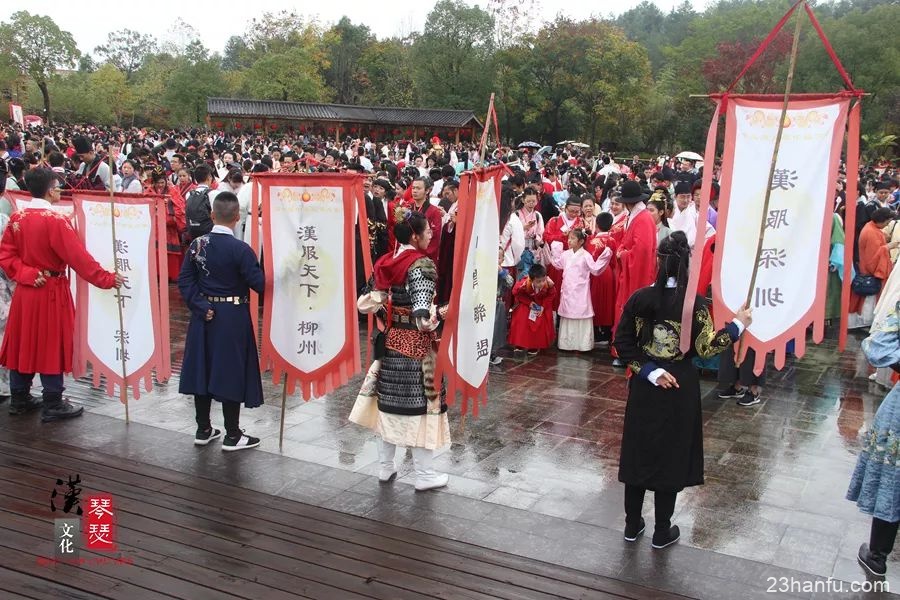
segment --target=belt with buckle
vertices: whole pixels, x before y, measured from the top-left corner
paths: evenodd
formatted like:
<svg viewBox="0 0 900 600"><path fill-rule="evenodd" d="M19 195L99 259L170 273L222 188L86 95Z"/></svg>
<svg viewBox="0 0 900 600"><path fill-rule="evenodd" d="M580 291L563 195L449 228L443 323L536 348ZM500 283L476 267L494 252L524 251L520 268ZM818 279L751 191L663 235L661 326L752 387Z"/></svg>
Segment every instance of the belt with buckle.
<svg viewBox="0 0 900 600"><path fill-rule="evenodd" d="M63 271L42 270L41 275L45 277L61 277L65 276L65 272Z"/></svg>
<svg viewBox="0 0 900 600"><path fill-rule="evenodd" d="M414 324L415 322L413 317L409 315L393 313L392 318L393 323L409 324Z"/></svg>
<svg viewBox="0 0 900 600"><path fill-rule="evenodd" d="M249 302L249 297L231 296L226 297L206 296L207 300L212 303L225 303L238 305L241 304L245 304Z"/></svg>

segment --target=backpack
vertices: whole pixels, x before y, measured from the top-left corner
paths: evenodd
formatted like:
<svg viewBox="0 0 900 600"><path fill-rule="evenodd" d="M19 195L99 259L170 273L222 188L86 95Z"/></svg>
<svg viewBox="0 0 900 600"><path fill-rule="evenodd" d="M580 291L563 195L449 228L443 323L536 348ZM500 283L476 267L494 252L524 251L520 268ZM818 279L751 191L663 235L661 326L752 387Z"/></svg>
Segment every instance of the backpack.
<svg viewBox="0 0 900 600"><path fill-rule="evenodd" d="M194 189L187 195L185 212L187 221L189 238L192 240L208 233L212 230L213 224L211 218L211 204L209 198L209 188Z"/></svg>
<svg viewBox="0 0 900 600"><path fill-rule="evenodd" d="M107 189L98 172L104 161L98 156L90 165L86 165L83 175L76 172L72 172L67 175L65 188L71 190L97 190L106 191Z"/></svg>

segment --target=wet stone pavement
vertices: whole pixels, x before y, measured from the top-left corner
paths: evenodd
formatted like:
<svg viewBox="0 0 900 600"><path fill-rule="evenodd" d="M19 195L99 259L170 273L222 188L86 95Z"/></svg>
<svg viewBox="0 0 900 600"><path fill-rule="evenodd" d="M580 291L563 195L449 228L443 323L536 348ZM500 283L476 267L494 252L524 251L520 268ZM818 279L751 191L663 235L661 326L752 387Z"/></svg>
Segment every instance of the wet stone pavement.
<svg viewBox="0 0 900 600"><path fill-rule="evenodd" d="M622 486L616 478L626 394L625 377L612 368L607 351L580 355L552 352L534 357L511 354L490 373L487 405L463 422L451 406L452 445L437 456L434 466L453 475L447 489L421 494L413 492L411 455L406 454L398 480L388 487L377 483L377 454L374 434L346 421L362 377L329 396L306 403L296 397L288 399L283 457L277 457L281 389L265 378L266 406L242 412L242 428L264 440L253 463L265 466L246 471L216 448L193 448L193 402L177 393L177 376L131 404L131 421L164 430L160 448L136 447L112 431L109 418L124 419L123 405L88 387L87 381L69 382L69 395L90 413L81 421L53 426L64 442L176 469L179 462L201 464L210 477L220 474L256 490L492 548L700 598L766 597L774 578L866 580L854 557L860 543L868 541L869 519L844 497L860 441L886 391L867 379L868 370L859 351L860 336L851 335L847 353L838 354L833 330L821 346L810 345L804 359L789 358L784 371L769 370L761 404L746 408L716 397L712 379L702 381L707 484L680 493L673 522L682 528L680 544L664 551L651 551L648 535L631 545L623 542ZM185 311L173 294L173 355L177 362L183 350ZM888 560L890 590L900 591L900 548ZM652 531L652 494L644 506L648 532ZM214 406L213 423L221 427L221 415Z"/></svg>

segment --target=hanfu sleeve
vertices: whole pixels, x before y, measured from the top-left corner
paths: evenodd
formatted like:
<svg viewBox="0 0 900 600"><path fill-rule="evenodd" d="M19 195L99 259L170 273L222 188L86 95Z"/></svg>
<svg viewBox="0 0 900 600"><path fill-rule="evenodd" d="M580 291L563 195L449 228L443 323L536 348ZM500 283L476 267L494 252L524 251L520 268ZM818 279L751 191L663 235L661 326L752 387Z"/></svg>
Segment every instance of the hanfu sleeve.
<svg viewBox="0 0 900 600"><path fill-rule="evenodd" d="M620 359L625 362L633 373L645 379L659 367L642 349L639 342L641 332L644 326L649 326L644 318L637 315L636 306L637 294L633 294L626 303L615 334L614 346Z"/></svg>
<svg viewBox="0 0 900 600"><path fill-rule="evenodd" d="M421 331L433 331L439 324L432 311L436 288L437 273L433 261L427 258L422 258L412 264L407 275L406 288L412 302L412 309L411 316L415 318L417 326Z"/></svg>
<svg viewBox="0 0 900 600"><path fill-rule="evenodd" d="M50 246L57 255L82 278L98 288L105 289L111 289L115 284L115 274L104 269L100 265L87 250L67 217L54 213L54 221L50 228Z"/></svg>
<svg viewBox="0 0 900 600"><path fill-rule="evenodd" d="M703 358L710 358L728 349L739 338L743 328L736 321L728 323L723 329L716 330L705 298L697 297L694 313L693 331L695 335L694 347L698 355Z"/></svg>
<svg viewBox="0 0 900 600"><path fill-rule="evenodd" d="M259 294L263 294L265 287L265 277L255 254L248 245L242 243L242 255L240 264L241 274L248 286Z"/></svg>
<svg viewBox="0 0 900 600"><path fill-rule="evenodd" d="M600 275L605 271L609 264L612 257L612 251L610 248L606 248L594 261L589 252L584 252L584 261L592 275Z"/></svg>
<svg viewBox="0 0 900 600"><path fill-rule="evenodd" d="M182 266L178 280L178 287L189 309L198 318L205 319L208 310L212 310L213 306L200 291L199 284L199 268L197 260L198 254L202 261L206 259L201 244L209 242L207 236L202 236L191 243Z"/></svg>
<svg viewBox="0 0 900 600"><path fill-rule="evenodd" d="M39 269L24 264L19 254L17 235L18 221L22 218L15 214L10 219L11 226L7 227L0 242L0 266L10 280L23 285L34 286L39 274Z"/></svg>
<svg viewBox="0 0 900 600"><path fill-rule="evenodd" d="M868 361L872 366L880 368L892 366L900 362L900 322L896 306L888 315L884 322L862 342L862 349Z"/></svg>

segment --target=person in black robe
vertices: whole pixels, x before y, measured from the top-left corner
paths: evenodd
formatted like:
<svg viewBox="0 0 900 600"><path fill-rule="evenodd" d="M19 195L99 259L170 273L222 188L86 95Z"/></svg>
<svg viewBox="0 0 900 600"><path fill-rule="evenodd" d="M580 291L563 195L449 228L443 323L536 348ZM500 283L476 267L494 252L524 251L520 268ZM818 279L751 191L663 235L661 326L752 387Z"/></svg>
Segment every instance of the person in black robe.
<svg viewBox="0 0 900 600"><path fill-rule="evenodd" d="M210 425L211 400L221 402L226 432L222 448L231 451L257 447L261 440L245 435L238 425L241 405L251 408L263 405L263 393L256 342L249 307L249 289L261 294L264 290L264 276L256 256L250 246L234 237L233 230L241 215L237 198L232 192L222 192L214 198L211 214L214 226L211 232L195 239L190 245L178 279L178 287L191 312L178 392L195 396L196 421L198 426L194 444L204 446L222 436L222 432Z"/></svg>
<svg viewBox="0 0 900 600"><path fill-rule="evenodd" d="M652 541L653 548L663 548L677 541L680 535L678 527L670 525L677 494L685 487L703 484L703 438L699 378L690 358L696 355L708 358L728 349L751 322L751 310L745 307L739 311L734 321L716 332L705 298L698 296L694 306L690 350L683 354L679 348L683 305L689 270L688 266L690 251L687 238L683 232L676 231L661 242L658 248L658 274L654 285L637 290L626 303L616 332L615 345L621 358L631 370L618 475L619 481L625 484L626 541L635 541L644 530L645 524L641 514L646 489L655 491L655 530Z"/></svg>

